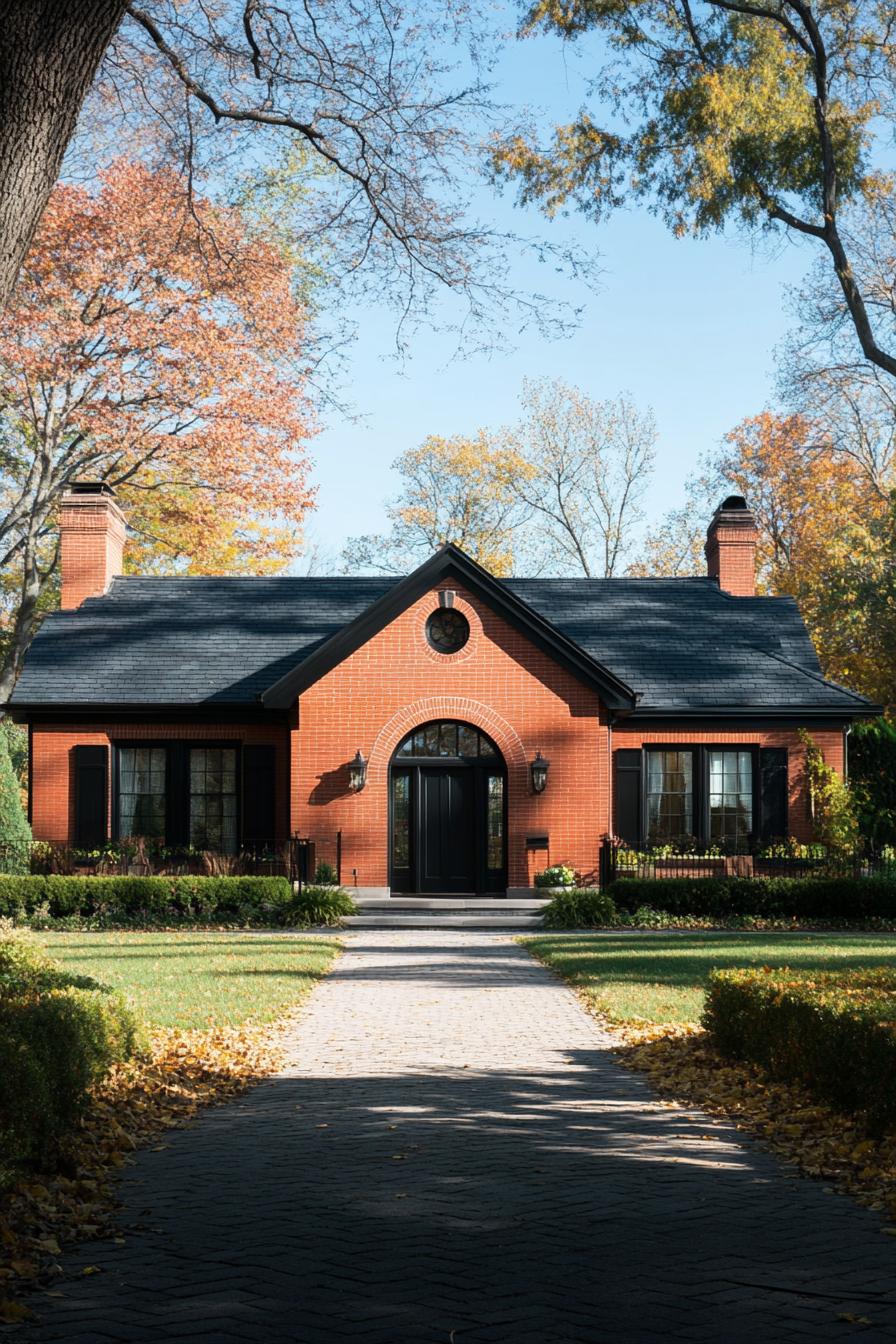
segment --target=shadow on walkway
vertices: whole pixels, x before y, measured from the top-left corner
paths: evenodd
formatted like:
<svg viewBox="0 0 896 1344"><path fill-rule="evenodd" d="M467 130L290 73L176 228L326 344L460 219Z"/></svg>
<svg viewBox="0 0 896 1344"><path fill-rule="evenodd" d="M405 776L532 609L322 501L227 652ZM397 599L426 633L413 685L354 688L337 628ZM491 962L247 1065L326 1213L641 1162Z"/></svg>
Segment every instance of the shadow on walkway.
<svg viewBox="0 0 896 1344"><path fill-rule="evenodd" d="M60 1297L36 1302L43 1324L16 1333L17 1340L81 1344L111 1340L365 1341L369 1344L556 1344L560 1341L771 1341L893 1338L896 1330L893 1240L880 1235L878 1217L788 1172L725 1126L654 1099L642 1079L620 1068L593 1024L549 974L512 944L488 943L462 957L419 937L400 948L355 943L297 1028L294 1068L165 1139L163 1151L141 1152L122 1183L124 1246L85 1246L68 1256ZM864 1329L841 1317L868 1317ZM459 993L444 993L443 976Z"/></svg>

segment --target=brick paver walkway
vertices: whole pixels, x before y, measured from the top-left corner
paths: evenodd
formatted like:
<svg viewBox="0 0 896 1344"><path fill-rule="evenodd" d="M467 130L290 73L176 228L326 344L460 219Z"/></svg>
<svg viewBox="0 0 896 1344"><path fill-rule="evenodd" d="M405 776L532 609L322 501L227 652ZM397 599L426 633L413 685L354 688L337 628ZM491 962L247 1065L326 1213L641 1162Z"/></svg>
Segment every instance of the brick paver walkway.
<svg viewBox="0 0 896 1344"><path fill-rule="evenodd" d="M725 1126L655 1100L640 1077L618 1067L598 1026L550 973L504 936L416 932L356 933L333 975L316 991L294 1034L292 1066L285 1073L168 1137L163 1152L143 1151L122 1180L124 1246L88 1245L67 1256L61 1297L38 1299L43 1324L16 1333L20 1341L364 1341L368 1344L551 1344L555 1341L770 1341L896 1338L896 1242L880 1233L880 1217L789 1173ZM868 1317L870 1326L840 1320L841 1314Z"/></svg>

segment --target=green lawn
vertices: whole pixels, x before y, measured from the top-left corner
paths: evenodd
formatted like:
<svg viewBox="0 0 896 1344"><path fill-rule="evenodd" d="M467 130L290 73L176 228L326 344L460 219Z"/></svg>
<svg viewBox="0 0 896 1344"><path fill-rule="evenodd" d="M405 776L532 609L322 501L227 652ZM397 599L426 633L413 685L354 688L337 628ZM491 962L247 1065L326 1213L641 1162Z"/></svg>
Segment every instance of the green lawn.
<svg viewBox="0 0 896 1344"><path fill-rule="evenodd" d="M592 1001L595 1007L613 1021L635 1023L686 1023L699 1021L703 1000L703 987L711 969L755 964L774 966L788 965L810 969L846 969L885 965L896 969L896 936L831 934L746 935L737 933L596 935L584 934L548 934L520 940Z"/></svg>
<svg viewBox="0 0 896 1344"><path fill-rule="evenodd" d="M269 1021L297 1002L328 968L340 946L336 937L271 936L246 934L125 932L121 933L43 933L39 938L50 954L72 972L87 974L123 990L145 1022L153 1026L202 1027L213 1025L235 1025L250 1019L260 1022Z"/></svg>

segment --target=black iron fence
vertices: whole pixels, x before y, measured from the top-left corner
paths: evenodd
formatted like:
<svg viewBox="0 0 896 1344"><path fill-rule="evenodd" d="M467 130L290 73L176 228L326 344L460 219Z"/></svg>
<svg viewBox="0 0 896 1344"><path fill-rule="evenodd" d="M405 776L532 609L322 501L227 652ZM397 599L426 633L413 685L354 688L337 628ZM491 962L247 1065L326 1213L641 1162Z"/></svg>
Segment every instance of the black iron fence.
<svg viewBox="0 0 896 1344"><path fill-rule="evenodd" d="M104 876L126 875L135 876L283 876L301 886L314 880L316 843L308 838L295 836L282 840L254 841L243 845L232 854L186 847L168 847L147 839L131 839L92 849L37 840L19 845L0 844L0 874Z"/></svg>
<svg viewBox="0 0 896 1344"><path fill-rule="evenodd" d="M719 848L700 849L685 842L644 848L638 848L616 838L605 837L601 845L599 871L601 887L620 878L657 879L674 877L693 878L724 877L866 877L879 876L896 878L896 848L860 845L850 850L833 852L818 844L801 844L794 841L746 846L738 852L726 853Z"/></svg>

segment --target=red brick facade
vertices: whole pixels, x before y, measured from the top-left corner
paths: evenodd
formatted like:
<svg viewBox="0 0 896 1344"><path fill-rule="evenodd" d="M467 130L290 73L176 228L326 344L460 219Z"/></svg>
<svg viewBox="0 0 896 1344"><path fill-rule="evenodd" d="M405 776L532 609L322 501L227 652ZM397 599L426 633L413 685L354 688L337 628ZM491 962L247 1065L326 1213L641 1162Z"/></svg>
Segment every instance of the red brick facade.
<svg viewBox="0 0 896 1344"><path fill-rule="evenodd" d="M788 753L788 817L787 834L804 843L812 841L812 821L809 808L809 796L804 776L805 752L799 738L799 724L777 728L755 728L732 724L729 728L721 725L710 730L683 727L646 730L642 727L619 725L613 730L613 749L672 744L682 747L713 744L731 746L784 747ZM842 773L844 762L843 730L813 727L810 733L821 749L828 764Z"/></svg>
<svg viewBox="0 0 896 1344"><path fill-rule="evenodd" d="M596 692L531 643L472 592L458 590L456 604L470 622L470 638L462 650L446 657L428 646L424 626L439 599L436 589L421 598L300 695L290 728L256 723L92 723L82 726L32 726L32 819L35 838L62 842L73 837L73 747L131 741L234 741L275 746L277 753L277 833L306 835L316 843L318 858L335 862L337 834L341 833L342 881L362 888L384 890L389 886L389 773L392 754L411 730L435 719L457 719L486 731L503 755L507 773L507 886L516 889L530 886L535 873L551 863L568 862L587 879L595 880L600 839L612 829L613 751L650 744L739 744L788 748L789 833L805 841L812 837L796 723L780 728L714 725L711 730L689 726L648 729L621 721L612 726ZM831 765L843 769L842 731L825 728L813 732ZM533 793L529 765L539 749L551 761L548 784L543 794ZM357 794L349 789L349 763L359 748L368 762L366 787ZM533 836L548 836L548 849L526 843Z"/></svg>
<svg viewBox="0 0 896 1344"><path fill-rule="evenodd" d="M435 591L420 600L301 696L292 749L292 818L300 833L319 838L323 857L330 858L337 830L342 832L344 877L356 873L358 886L380 888L388 884L388 777L390 757L410 730L433 719L459 719L484 730L501 750L507 769L508 819L508 886L529 886L533 868L567 860L585 874L593 872L608 807L609 770L606 722L596 694L555 663L471 594L459 592L455 604L470 620L470 640L460 652L445 657L428 647L423 626L438 601ZM348 763L359 747L369 760L367 787L357 796L348 790ZM551 760L549 786L541 796L532 793L528 766L538 749ZM548 834L549 852L526 850L526 835Z"/></svg>
<svg viewBox="0 0 896 1344"><path fill-rule="evenodd" d="M638 722L638 687L630 688L551 624L554 615L508 602L507 592L460 552L441 552L387 596L321 643L327 655L309 657L243 710L235 701L216 723L200 698L194 720L185 706L106 722L101 711L76 723L50 722L47 714L32 716L32 826L36 839L75 843L77 829L95 836L103 830L103 778L106 782L105 833L115 838L115 746L121 743L167 744L164 819L180 838L194 833L182 814L193 809L192 758L176 744L242 744L244 772L238 816L244 839L306 837L315 843L318 858L334 864L339 852L343 882L381 892L390 886L390 780L393 755L410 732L434 721L457 720L485 732L504 759L506 871L486 857L487 792L499 783L491 756L470 772L470 758L443 767L434 787L478 800L462 824L449 820L451 803L428 809L425 816L448 828L442 851L454 856L460 836L476 831L476 861L457 880L466 882L476 867L478 889L526 888L548 864L569 863L586 882L596 880L600 842L608 833L643 839L647 800L643 747L741 746L753 748L754 831L772 836L770 817L802 842L813 838L798 721L750 719L750 705L737 721L683 718L648 727ZM125 528L120 508L105 487L84 483L64 497L61 516L62 606L68 610L104 593L121 568ZM708 574L734 599L753 596L757 530L745 500L731 496L718 507L707 531ZM439 605L446 572L451 581L451 602L469 623L469 638L448 656L429 645L425 623ZM690 800L694 829L704 841L709 827L708 756L694 751ZM830 764L843 770L842 724L831 717L814 734ZM538 751L551 761L546 790L533 790L531 764ZM366 787L352 791L349 764L359 750L367 763ZM413 767L418 795L433 783L432 760ZM737 603L724 600L723 620L737 621ZM251 647L263 666L267 647L260 636ZM667 633L677 619L674 606L658 628ZM76 828L76 778L83 807ZM61 713L50 700L49 717ZM670 787L662 799L680 797Z"/></svg>
<svg viewBox="0 0 896 1344"><path fill-rule="evenodd" d="M288 835L288 732L276 726L223 723L184 724L159 722L150 724L119 722L105 724L99 721L78 726L34 725L31 736L31 820L34 839L63 843L74 840L75 801L74 790L74 748L78 746L99 746L110 748L116 743L191 741L195 742L224 741L256 745L273 745L277 751L278 835ZM113 811L111 794L112 778L110 771L107 804L108 830L111 835Z"/></svg>

